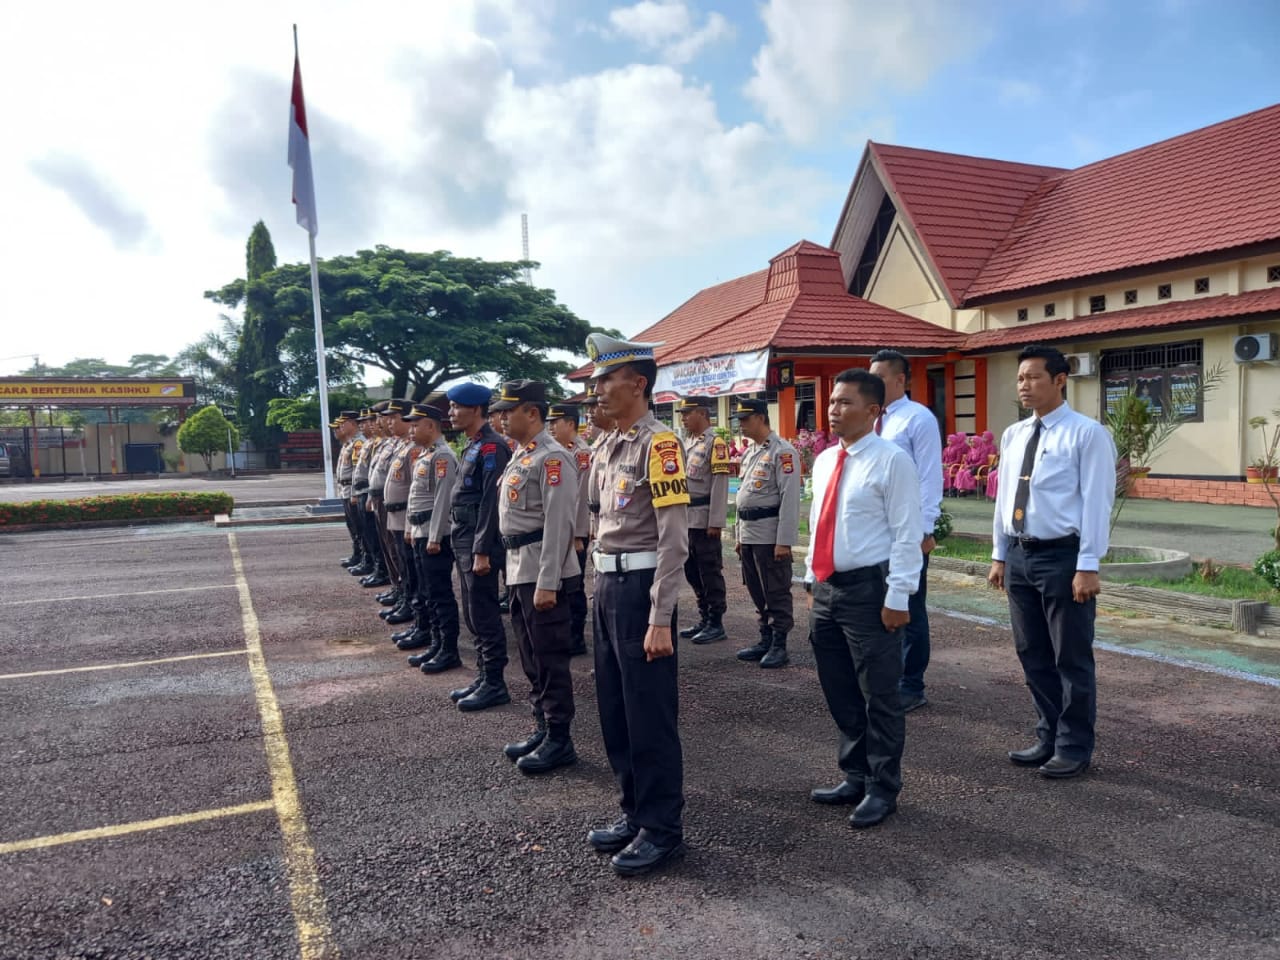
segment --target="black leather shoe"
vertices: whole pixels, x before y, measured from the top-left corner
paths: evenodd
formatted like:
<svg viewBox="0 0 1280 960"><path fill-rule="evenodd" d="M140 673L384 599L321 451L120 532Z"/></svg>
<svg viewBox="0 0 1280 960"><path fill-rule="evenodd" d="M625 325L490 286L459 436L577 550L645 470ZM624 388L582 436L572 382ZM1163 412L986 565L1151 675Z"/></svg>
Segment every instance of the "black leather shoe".
<svg viewBox="0 0 1280 960"><path fill-rule="evenodd" d="M358 565L359 561L357 557L351 556L338 561L343 568L349 568Z"/></svg>
<svg viewBox="0 0 1280 960"><path fill-rule="evenodd" d="M1049 760L1054 754L1053 746L1038 742L1036 745L1020 750L1008 752L1008 759L1016 765L1025 766L1038 766Z"/></svg>
<svg viewBox="0 0 1280 960"><path fill-rule="evenodd" d="M416 616L413 610L407 606L403 606L395 609L385 618L386 622L391 625L396 625L404 623L408 623L416 620Z"/></svg>
<svg viewBox="0 0 1280 960"><path fill-rule="evenodd" d="M549 772L555 769L576 763L578 758L571 739L565 736L560 738L547 738L535 750L517 759L516 764L522 773L533 775Z"/></svg>
<svg viewBox="0 0 1280 960"><path fill-rule="evenodd" d="M348 568L348 572L353 576L360 577L367 576L373 572L374 567L366 561L363 561L359 564Z"/></svg>
<svg viewBox="0 0 1280 960"><path fill-rule="evenodd" d="M427 661L423 663L421 668L424 673L435 674L462 667L462 661L456 652L448 652L442 649ZM450 696L456 701L471 693L479 683L478 679L472 687L464 688L460 696L456 697Z"/></svg>
<svg viewBox="0 0 1280 960"><path fill-rule="evenodd" d="M867 795L855 809L854 813L849 818L849 822L852 827L859 829L872 827L881 823L891 814L896 811L896 801L886 799L872 795Z"/></svg>
<svg viewBox="0 0 1280 960"><path fill-rule="evenodd" d="M504 681L500 679L495 682L485 679L472 693L457 702L458 709L465 712L474 712L510 703L511 699L509 691Z"/></svg>
<svg viewBox="0 0 1280 960"><path fill-rule="evenodd" d="M430 646L432 642L432 638L428 632L415 630L407 637L396 642L397 649L404 651L424 649Z"/></svg>
<svg viewBox="0 0 1280 960"><path fill-rule="evenodd" d="M750 662L759 661L768 653L772 646L772 638L767 639L762 639L752 646L738 651L735 656L739 661Z"/></svg>
<svg viewBox="0 0 1280 960"><path fill-rule="evenodd" d="M775 643L764 656L760 659L759 664L760 668L770 669L779 668L785 666L789 663L789 656L785 646Z"/></svg>
<svg viewBox="0 0 1280 960"><path fill-rule="evenodd" d="M700 645L707 644L725 639L727 634L722 625L715 622L708 622L708 624L699 632L692 637L692 643Z"/></svg>
<svg viewBox="0 0 1280 960"><path fill-rule="evenodd" d="M929 702L923 693L918 694L910 693L904 693L900 695L901 697L902 709L905 714L928 705Z"/></svg>
<svg viewBox="0 0 1280 960"><path fill-rule="evenodd" d="M544 725L540 724L531 734L523 740L506 744L503 749L505 756L514 762L537 749L546 738L547 732Z"/></svg>
<svg viewBox="0 0 1280 960"><path fill-rule="evenodd" d="M832 788L816 788L810 791L810 799L814 802L826 805L854 805L860 803L865 795L865 783L853 783L846 780Z"/></svg>
<svg viewBox="0 0 1280 960"><path fill-rule="evenodd" d="M679 636L684 639L691 639L707 627L708 623L704 617L697 624L683 629L679 631Z"/></svg>
<svg viewBox="0 0 1280 960"><path fill-rule="evenodd" d="M391 582L388 576L384 573L375 573L361 580L361 585L366 588L375 588L389 585Z"/></svg>
<svg viewBox="0 0 1280 960"><path fill-rule="evenodd" d="M630 824L625 816L610 826L591 830L587 836L588 843L596 850L603 853L614 853L622 850L632 843L638 835L640 829Z"/></svg>
<svg viewBox="0 0 1280 960"><path fill-rule="evenodd" d="M1084 773L1089 765L1089 760L1074 761L1055 754L1038 769L1038 773L1047 778L1058 779L1064 779L1076 777Z"/></svg>
<svg viewBox="0 0 1280 960"><path fill-rule="evenodd" d="M611 859L611 864L616 873L623 876L635 876L648 873L682 856L687 851L682 841L677 841L667 846L660 846L648 840L638 838Z"/></svg>
<svg viewBox="0 0 1280 960"><path fill-rule="evenodd" d="M449 695L450 699L456 703L470 695L483 683L484 678L482 674L475 677L467 686L453 690Z"/></svg>
<svg viewBox="0 0 1280 960"><path fill-rule="evenodd" d="M412 655L407 658L408 665L415 668L420 668L431 659L431 652L428 650L421 654Z"/></svg>
<svg viewBox="0 0 1280 960"><path fill-rule="evenodd" d="M400 599L398 592L393 589L377 595L374 599L383 606L397 606Z"/></svg>

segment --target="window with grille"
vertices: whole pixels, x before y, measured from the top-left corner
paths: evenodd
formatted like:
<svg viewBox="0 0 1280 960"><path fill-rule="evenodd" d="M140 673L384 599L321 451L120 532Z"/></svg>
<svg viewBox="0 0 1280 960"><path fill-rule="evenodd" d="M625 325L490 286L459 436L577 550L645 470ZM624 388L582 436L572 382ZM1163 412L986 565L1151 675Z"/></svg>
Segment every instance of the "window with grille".
<svg viewBox="0 0 1280 960"><path fill-rule="evenodd" d="M1043 309L1043 314L1045 318L1054 318L1056 311L1056 305L1053 303L1047 303Z"/></svg>
<svg viewBox="0 0 1280 960"><path fill-rule="evenodd" d="M1028 318L1029 312L1027 308L1020 308L1017 310L1016 317L1018 322L1025 322Z"/></svg>
<svg viewBox="0 0 1280 960"><path fill-rule="evenodd" d="M1166 410L1174 411L1184 422L1203 422L1203 396L1201 388L1203 372L1203 340L1148 345L1102 351L1100 361L1103 390L1103 414L1113 411L1123 398L1131 392L1148 404L1154 416L1163 416Z"/></svg>
<svg viewBox="0 0 1280 960"><path fill-rule="evenodd" d="M1172 295L1171 284L1166 283L1158 285L1157 292L1157 298L1160 300L1170 299Z"/></svg>
<svg viewBox="0 0 1280 960"><path fill-rule="evenodd" d="M1194 293L1199 294L1210 292L1210 278L1205 277L1195 279L1194 284Z"/></svg>
<svg viewBox="0 0 1280 960"><path fill-rule="evenodd" d="M1280 282L1280 265L1275 265L1267 267L1267 282Z"/></svg>
<svg viewBox="0 0 1280 960"><path fill-rule="evenodd" d="M1094 295L1089 298L1090 312L1093 313L1104 312L1106 309L1106 299L1105 295Z"/></svg>
<svg viewBox="0 0 1280 960"><path fill-rule="evenodd" d="M1132 290L1128 290L1124 292L1124 301L1125 305L1133 305L1138 303L1138 291L1134 289Z"/></svg>
<svg viewBox="0 0 1280 960"><path fill-rule="evenodd" d="M817 422L816 413L816 382L811 381L798 381L795 388L796 410L796 430L815 430Z"/></svg>

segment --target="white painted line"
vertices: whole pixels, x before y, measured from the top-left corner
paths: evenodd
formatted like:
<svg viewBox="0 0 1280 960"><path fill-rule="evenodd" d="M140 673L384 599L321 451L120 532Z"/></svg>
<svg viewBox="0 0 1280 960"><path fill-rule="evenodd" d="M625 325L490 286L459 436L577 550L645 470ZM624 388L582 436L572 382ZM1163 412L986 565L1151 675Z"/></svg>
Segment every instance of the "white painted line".
<svg viewBox="0 0 1280 960"><path fill-rule="evenodd" d="M114 670L193 660L233 656L245 656L246 650L237 650L188 655L137 661L46 670L9 674L0 674L0 681L83 672Z"/></svg>
<svg viewBox="0 0 1280 960"><path fill-rule="evenodd" d="M0 602L0 606L6 606L43 603L63 602L163 594L211 590L234 589L236 584L224 584L220 585L207 585L177 588L168 588L152 590L60 597L17 600Z"/></svg>

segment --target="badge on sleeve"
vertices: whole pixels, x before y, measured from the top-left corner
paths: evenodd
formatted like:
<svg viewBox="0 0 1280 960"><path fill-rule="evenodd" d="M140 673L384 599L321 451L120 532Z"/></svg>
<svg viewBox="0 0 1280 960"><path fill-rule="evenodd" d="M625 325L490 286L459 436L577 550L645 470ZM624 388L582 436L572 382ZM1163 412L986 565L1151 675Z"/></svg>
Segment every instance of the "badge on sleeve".
<svg viewBox="0 0 1280 960"><path fill-rule="evenodd" d="M435 463L435 474L438 479L442 479L446 476L448 468L448 460L445 458L438 458Z"/></svg>
<svg viewBox="0 0 1280 960"><path fill-rule="evenodd" d="M792 474L794 471L794 458L792 454L788 453L782 453L779 458L782 471L785 474Z"/></svg>
<svg viewBox="0 0 1280 960"><path fill-rule="evenodd" d="M544 469L547 482L551 486L555 486L561 484L562 468L562 461L558 458L549 458L544 461Z"/></svg>
<svg viewBox="0 0 1280 960"><path fill-rule="evenodd" d="M585 471L590 468L591 460L590 450L581 450L576 452L576 460L579 471Z"/></svg>
<svg viewBox="0 0 1280 960"><path fill-rule="evenodd" d="M688 505L690 501L681 445L673 433L663 432L654 435L650 450L649 465L649 482L653 505L658 508L674 505Z"/></svg>
<svg viewBox="0 0 1280 960"><path fill-rule="evenodd" d="M731 474L731 464L728 446L722 438L718 437L713 441L711 455L711 471L713 475Z"/></svg>
<svg viewBox="0 0 1280 960"><path fill-rule="evenodd" d="M425 478L428 476L427 463L423 462L416 465L414 474L416 478Z"/></svg>

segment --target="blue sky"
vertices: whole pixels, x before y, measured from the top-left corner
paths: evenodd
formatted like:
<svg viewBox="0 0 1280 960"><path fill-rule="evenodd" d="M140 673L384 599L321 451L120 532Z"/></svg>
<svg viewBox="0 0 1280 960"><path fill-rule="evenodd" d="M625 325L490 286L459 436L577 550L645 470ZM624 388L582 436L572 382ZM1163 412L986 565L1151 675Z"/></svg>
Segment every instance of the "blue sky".
<svg viewBox="0 0 1280 960"><path fill-rule="evenodd" d="M293 224L285 146L292 22L299 23L324 257L381 243L502 259L519 257L519 214L529 212L537 278L584 318L631 333L656 321L704 286L761 268L769 257L802 237L827 243L866 140L1073 167L1268 105L1280 98L1274 45L1280 34L1280 3L1266 0L1065 0L1059 3L939 0L765 0L758 2L459 0L420 2L255 4L233 0L208 19L180 20L166 4L131 1L105 8L54 2L14 12L0 42L0 80L12 100L10 146L0 160L9 214L0 253L12 279L0 295L1 357L39 352L46 363L89 355L119 362L136 352L175 352L217 324L217 312L201 295L241 273L245 237L256 218L267 221L282 261L306 258L306 234ZM30 361L0 359L0 374L17 372ZM72 12L81 28L70 35L60 26Z"/></svg>

